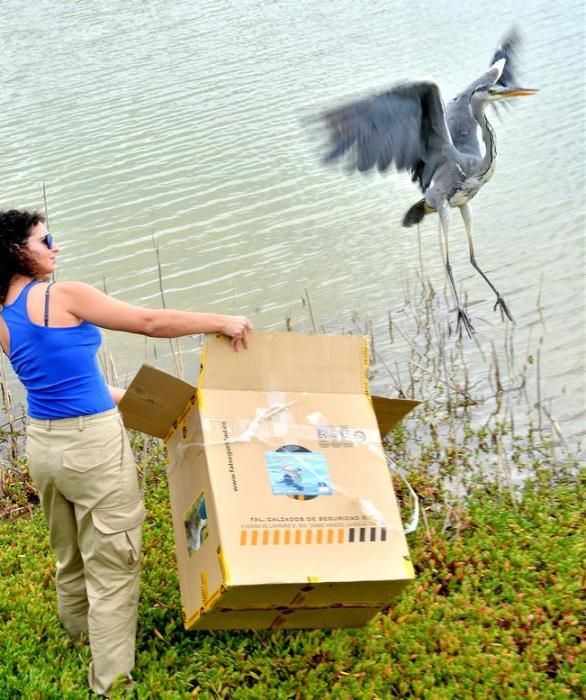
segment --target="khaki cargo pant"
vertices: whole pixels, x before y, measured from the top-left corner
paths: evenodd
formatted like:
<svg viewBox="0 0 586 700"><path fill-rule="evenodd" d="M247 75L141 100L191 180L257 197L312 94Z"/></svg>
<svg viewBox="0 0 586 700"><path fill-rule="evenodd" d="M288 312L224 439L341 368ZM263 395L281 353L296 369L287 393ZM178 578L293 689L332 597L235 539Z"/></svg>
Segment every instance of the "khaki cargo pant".
<svg viewBox="0 0 586 700"><path fill-rule="evenodd" d="M89 685L94 692L106 695L114 680L120 676L129 676L134 664L140 569L141 525L144 518L144 508L131 448L118 409L94 415L62 420L30 420L27 429L27 457L32 478L40 492L41 504L49 526L50 541L57 558L56 583L60 621L73 640L88 632L92 657L89 672Z"/></svg>

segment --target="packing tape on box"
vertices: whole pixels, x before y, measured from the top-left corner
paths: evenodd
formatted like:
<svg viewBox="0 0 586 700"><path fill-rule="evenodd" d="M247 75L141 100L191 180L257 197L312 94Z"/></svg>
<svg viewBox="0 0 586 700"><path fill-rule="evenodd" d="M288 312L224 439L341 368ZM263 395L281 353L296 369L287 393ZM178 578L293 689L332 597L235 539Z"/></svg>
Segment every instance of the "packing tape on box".
<svg viewBox="0 0 586 700"><path fill-rule="evenodd" d="M370 499L366 499L353 496L344 490L332 483L332 490L345 496L357 502L363 515L369 519L375 522L378 527L383 527L388 529L392 529L390 525L385 521L383 516ZM406 485L410 494L412 502L412 515L410 521L404 528L404 533L409 534L413 532L417 529L419 522L419 500L416 493L408 481L391 459L386 455L386 462L392 470L399 475Z"/></svg>
<svg viewBox="0 0 586 700"><path fill-rule="evenodd" d="M288 408L296 402L292 401L281 404L277 403L264 408L257 408L253 419L239 418L226 419L202 417L202 425L207 432L211 432L216 428L223 432L229 428L231 435L228 440L230 444L247 443L256 440L269 446L284 434L278 425L275 430L274 418L286 412ZM308 425L289 424L287 432L290 440L317 441L320 446L327 447L366 445L383 459L384 458L380 445L380 437L377 429L352 429L345 427L341 430L336 430L327 424L324 415L314 413L307 417ZM227 443L224 435L222 439L199 442L184 442L177 445L177 450L184 450L191 447L215 446Z"/></svg>
<svg viewBox="0 0 586 700"><path fill-rule="evenodd" d="M296 401L291 401L286 403L275 403L266 408L256 410L255 417L252 419L241 433L230 441L238 443L245 442L249 442L254 438L258 437L258 433L261 425L265 423L270 419L287 410Z"/></svg>
<svg viewBox="0 0 586 700"><path fill-rule="evenodd" d="M408 524L404 528L405 534L409 534L415 531L418 528L420 512L419 499L415 491L403 473L389 456L385 453L386 462L390 469L400 477L405 484L410 494L413 506L412 516Z"/></svg>

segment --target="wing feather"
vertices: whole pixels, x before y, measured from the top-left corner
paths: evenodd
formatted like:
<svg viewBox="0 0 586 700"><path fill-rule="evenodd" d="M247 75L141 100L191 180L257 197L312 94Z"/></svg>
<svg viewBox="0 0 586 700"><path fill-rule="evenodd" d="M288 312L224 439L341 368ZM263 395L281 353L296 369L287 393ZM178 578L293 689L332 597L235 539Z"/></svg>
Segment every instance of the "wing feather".
<svg viewBox="0 0 586 700"><path fill-rule="evenodd" d="M510 87L518 85L517 79L518 67L518 55L521 44L521 39L517 30L513 28L505 37L492 58L491 65L500 59L505 58L505 64L503 70L497 83L506 87Z"/></svg>
<svg viewBox="0 0 586 700"><path fill-rule="evenodd" d="M393 166L399 171L409 171L422 185L423 172L430 166L434 168L441 159L440 154L453 147L439 90L435 83L426 81L400 85L378 94L325 111L320 118L326 129L328 148L323 160L327 163L343 159L352 171L367 172L375 167L382 172Z"/></svg>

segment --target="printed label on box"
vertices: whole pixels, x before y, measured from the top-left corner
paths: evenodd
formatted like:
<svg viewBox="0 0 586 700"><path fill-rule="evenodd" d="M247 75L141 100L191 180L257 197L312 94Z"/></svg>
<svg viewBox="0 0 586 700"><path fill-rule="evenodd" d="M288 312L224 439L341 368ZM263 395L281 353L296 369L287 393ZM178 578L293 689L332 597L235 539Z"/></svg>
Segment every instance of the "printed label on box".
<svg viewBox="0 0 586 700"><path fill-rule="evenodd" d="M325 455L318 453L306 451L278 451L276 452L265 452L265 457L271 488L273 495L296 497L314 497L322 495L332 495L333 491Z"/></svg>

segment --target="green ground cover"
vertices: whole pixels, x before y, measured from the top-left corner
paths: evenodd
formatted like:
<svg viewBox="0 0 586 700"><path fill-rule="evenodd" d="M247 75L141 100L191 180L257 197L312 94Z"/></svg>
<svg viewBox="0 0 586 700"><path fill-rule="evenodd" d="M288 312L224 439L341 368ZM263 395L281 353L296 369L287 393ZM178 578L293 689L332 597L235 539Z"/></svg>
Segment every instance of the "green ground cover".
<svg viewBox="0 0 586 700"><path fill-rule="evenodd" d="M464 507L438 507L438 485L416 474L412 476L426 514L425 522L409 540L418 578L384 611L363 629L188 633L182 626L166 480L160 447L149 447L146 495L148 514L144 529L143 569L135 677L138 698L318 699L446 698L582 698L586 684L586 637L584 627L584 483L574 477L552 479L548 464L541 464L519 500L507 490L485 483L475 486ZM69 645L57 619L54 585L54 558L49 547L45 523L38 507L32 504L29 515L2 520L0 530L0 700L19 698L45 700L88 698L86 679L89 648ZM34 496L22 480L11 498L34 502ZM405 495L400 480L395 480L399 496Z"/></svg>

